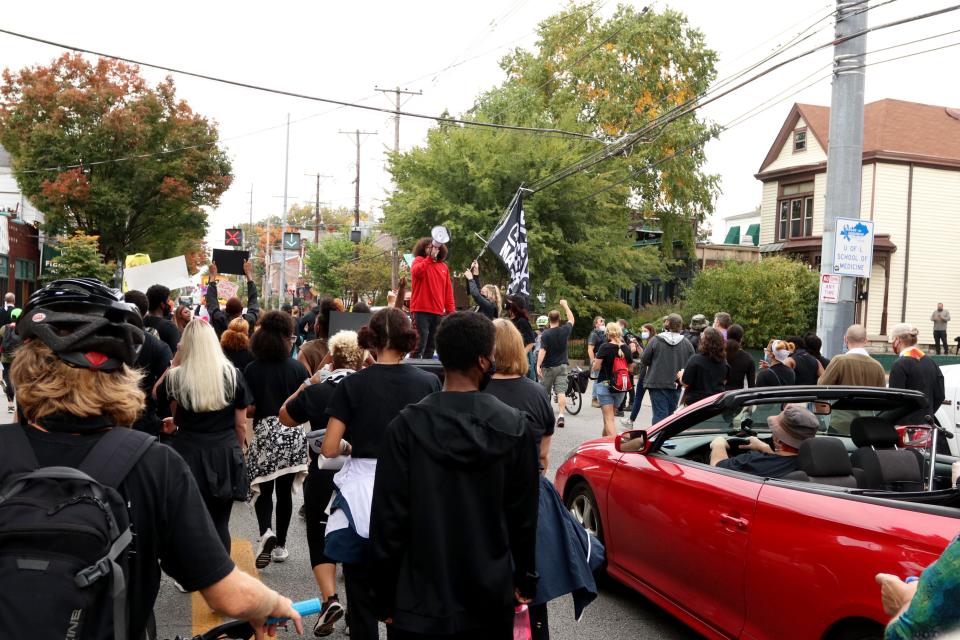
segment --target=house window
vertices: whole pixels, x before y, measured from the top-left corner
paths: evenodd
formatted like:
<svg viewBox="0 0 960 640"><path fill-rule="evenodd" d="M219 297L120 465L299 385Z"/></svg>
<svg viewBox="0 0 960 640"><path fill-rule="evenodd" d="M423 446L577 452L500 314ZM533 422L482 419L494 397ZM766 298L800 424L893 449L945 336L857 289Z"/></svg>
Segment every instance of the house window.
<svg viewBox="0 0 960 640"><path fill-rule="evenodd" d="M785 185L781 186L781 198L778 202L777 213L777 241L784 241L790 239L809 237L813 235L813 223L814 201L812 193L814 189L814 183L810 181Z"/></svg>
<svg viewBox="0 0 960 640"><path fill-rule="evenodd" d="M34 280L35 264L31 261L17 259L15 263L15 278L18 280Z"/></svg>
<svg viewBox="0 0 960 640"><path fill-rule="evenodd" d="M793 151L798 152L805 151L806 147L806 132L805 128L800 130L794 131L793 142Z"/></svg>

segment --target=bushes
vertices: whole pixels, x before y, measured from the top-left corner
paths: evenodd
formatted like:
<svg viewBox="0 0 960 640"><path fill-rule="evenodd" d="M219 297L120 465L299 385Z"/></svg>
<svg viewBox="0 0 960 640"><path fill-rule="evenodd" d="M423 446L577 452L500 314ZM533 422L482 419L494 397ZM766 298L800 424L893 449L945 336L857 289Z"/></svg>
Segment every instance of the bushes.
<svg viewBox="0 0 960 640"><path fill-rule="evenodd" d="M731 314L734 322L742 325L745 330L745 346L755 348L764 346L769 339L794 334L802 335L816 326L819 274L800 262L775 256L756 263L729 262L719 267L700 271L687 291L685 309L688 313L683 317L688 324L690 315L702 313L710 320L717 311L725 311Z"/></svg>

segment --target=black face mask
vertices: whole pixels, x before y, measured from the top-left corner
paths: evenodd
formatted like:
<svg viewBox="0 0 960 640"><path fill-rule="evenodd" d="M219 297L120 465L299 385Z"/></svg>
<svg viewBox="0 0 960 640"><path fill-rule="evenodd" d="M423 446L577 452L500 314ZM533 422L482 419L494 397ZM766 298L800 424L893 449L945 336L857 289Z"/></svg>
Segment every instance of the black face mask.
<svg viewBox="0 0 960 640"><path fill-rule="evenodd" d="M495 362L491 361L488 369L482 371L482 375L478 387L480 391L485 390L493 376L496 372L496 366Z"/></svg>

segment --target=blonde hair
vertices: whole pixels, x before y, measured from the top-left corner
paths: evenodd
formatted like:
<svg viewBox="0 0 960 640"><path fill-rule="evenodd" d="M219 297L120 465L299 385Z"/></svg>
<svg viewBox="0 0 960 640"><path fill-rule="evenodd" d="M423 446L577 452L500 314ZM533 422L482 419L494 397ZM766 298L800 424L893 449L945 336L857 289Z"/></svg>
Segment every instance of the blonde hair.
<svg viewBox="0 0 960 640"><path fill-rule="evenodd" d="M249 344L249 323L241 316L230 321L227 330L223 332L220 341L222 347L233 350L240 350L247 349Z"/></svg>
<svg viewBox="0 0 960 640"><path fill-rule="evenodd" d="M494 298L494 301L496 305L497 313L499 314L502 307L502 300L501 293L498 287L492 284L486 284L481 289L481 294L488 292L491 292Z"/></svg>
<svg viewBox="0 0 960 640"><path fill-rule="evenodd" d="M611 342L618 341L622 341L622 337L623 333L621 326L616 322L608 322L605 329L606 335L610 340Z"/></svg>
<svg viewBox="0 0 960 640"><path fill-rule="evenodd" d="M334 368L346 368L356 370L360 370L365 359L365 351L358 344L358 334L354 331L342 330L329 339L328 346Z"/></svg>
<svg viewBox="0 0 960 640"><path fill-rule="evenodd" d="M493 321L496 329L494 356L496 364L496 371L500 374L525 376L529 371L529 365L524 348L523 339L519 331L512 322L506 319L497 319Z"/></svg>
<svg viewBox="0 0 960 640"><path fill-rule="evenodd" d="M143 376L138 370L125 366L114 372L99 371L71 366L56 356L49 347L38 340L31 340L18 348L10 374L17 393L17 399L25 420L34 421L53 414L62 413L78 417L109 416L117 425L128 426L133 424L143 409L145 396L139 385Z"/></svg>
<svg viewBox="0 0 960 640"><path fill-rule="evenodd" d="M224 408L233 401L237 383L237 369L224 355L213 328L207 323L201 320L193 320L185 327L178 349L179 365L168 370L165 383L168 394L186 409L196 412L216 411Z"/></svg>

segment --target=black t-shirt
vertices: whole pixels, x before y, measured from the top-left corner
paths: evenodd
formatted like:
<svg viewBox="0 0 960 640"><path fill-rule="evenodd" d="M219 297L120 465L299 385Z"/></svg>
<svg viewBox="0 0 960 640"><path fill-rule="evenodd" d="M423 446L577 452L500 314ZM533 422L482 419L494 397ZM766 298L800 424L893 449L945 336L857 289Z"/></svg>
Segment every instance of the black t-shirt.
<svg viewBox="0 0 960 640"><path fill-rule="evenodd" d="M568 322L563 324L558 327L549 328L542 333L540 339L541 349L545 350L545 354L542 365L543 368L554 367L568 363L568 342L574 325Z"/></svg>
<svg viewBox="0 0 960 640"><path fill-rule="evenodd" d="M542 385L526 377L510 379L491 379L484 391L496 397L505 404L509 406L525 412L531 416L533 426L535 430L534 434L538 452L542 436L553 436L555 424L553 409L546 391Z"/></svg>
<svg viewBox="0 0 960 640"><path fill-rule="evenodd" d="M723 391L730 367L725 361L717 362L700 353L690 357L685 366L681 382L687 386L684 395L685 404L690 404Z"/></svg>
<svg viewBox="0 0 960 640"><path fill-rule="evenodd" d="M797 456L784 456L754 451L750 451L716 463L718 467L764 477L771 477L776 478L783 477L792 472L799 470L799 460Z"/></svg>
<svg viewBox="0 0 960 640"><path fill-rule="evenodd" d="M326 411L337 385L328 380L321 383L311 385L299 393L297 397L286 404L287 412L296 422L301 424L309 422L312 430L326 429L329 416Z"/></svg>
<svg viewBox="0 0 960 640"><path fill-rule="evenodd" d="M139 387L146 393L145 407L132 427L138 430L155 435L159 434L162 418L169 416L169 405L157 403L152 396L153 387L169 366L172 356L170 349L164 342L149 334L145 334L144 342L138 354L134 366L144 374Z"/></svg>
<svg viewBox="0 0 960 640"><path fill-rule="evenodd" d="M246 366L252 362L254 358L251 352L247 348L241 349L233 349L223 348L224 355L242 372L245 370Z"/></svg>
<svg viewBox="0 0 960 640"><path fill-rule="evenodd" d="M312 340L316 337L314 332L317 315L316 309L303 316L298 323L298 334L302 336L305 342Z"/></svg>
<svg viewBox="0 0 960 640"><path fill-rule="evenodd" d="M512 321L520 333L523 339L524 346L534 344L536 340L536 336L530 323L528 320L519 316L512 319Z"/></svg>
<svg viewBox="0 0 960 640"><path fill-rule="evenodd" d="M327 407L327 413L347 425L344 439L351 444L353 458L377 458L387 426L405 406L418 402L428 395L441 390L440 380L435 375L406 364L393 365L373 365L349 376L339 383Z"/></svg>
<svg viewBox="0 0 960 640"><path fill-rule="evenodd" d="M607 342L605 330L600 330L594 329L590 334L587 341L588 346L593 346L595 350L594 353L596 358L596 350L602 345Z"/></svg>
<svg viewBox="0 0 960 640"><path fill-rule="evenodd" d="M596 358L602 361L597 381L602 382L610 380L612 376L614 360L620 355L625 358L628 368L632 361L632 354L629 346L625 344L619 345L609 342L605 342L597 350L595 354Z"/></svg>
<svg viewBox="0 0 960 640"><path fill-rule="evenodd" d="M754 387L756 384L756 364L748 352L741 349L735 352L732 356L728 356L728 362L730 369L728 373L725 389L730 390L740 389L744 387L745 381L747 387Z"/></svg>
<svg viewBox="0 0 960 640"><path fill-rule="evenodd" d="M242 373L238 370L236 374L236 383L232 395L232 402L220 410L201 412L195 412L184 407L181 401L177 400L177 407L174 417L174 422L179 429L192 432L209 433L235 429L235 410L244 409L251 403L250 396ZM176 400L168 391L169 378L157 390L157 401L159 405L169 406L171 400Z"/></svg>
<svg viewBox="0 0 960 640"><path fill-rule="evenodd" d="M795 384L802 385L816 385L818 381L819 361L803 349L799 349L792 354L795 364L794 375L795 373Z"/></svg>
<svg viewBox="0 0 960 640"><path fill-rule="evenodd" d="M127 578L129 603L128 609L131 638L142 638L159 589L161 568L190 591L207 588L227 576L235 568L214 528L192 473L180 456L166 445L156 444L144 454L119 488L121 494L130 504L131 521L134 534ZM40 465L78 467L99 438L99 434L81 435L53 432L46 433L27 426L25 430ZM77 420L89 424L101 418Z"/></svg>
<svg viewBox="0 0 960 640"><path fill-rule="evenodd" d="M285 358L280 361L255 360L248 365L244 371L244 377L252 396L251 404L255 406L255 420L278 415L280 408L290 395L310 376L303 364L291 358Z"/></svg>
<svg viewBox="0 0 960 640"><path fill-rule="evenodd" d="M148 328L152 328L156 330L160 339L169 347L172 353L176 353L180 337L179 332L174 324L170 321L156 316L148 315L143 318L144 327Z"/></svg>
<svg viewBox="0 0 960 640"><path fill-rule="evenodd" d="M794 371L784 364L778 363L765 369L761 369L757 374L756 379L756 387L783 386L793 385L796 383Z"/></svg>

